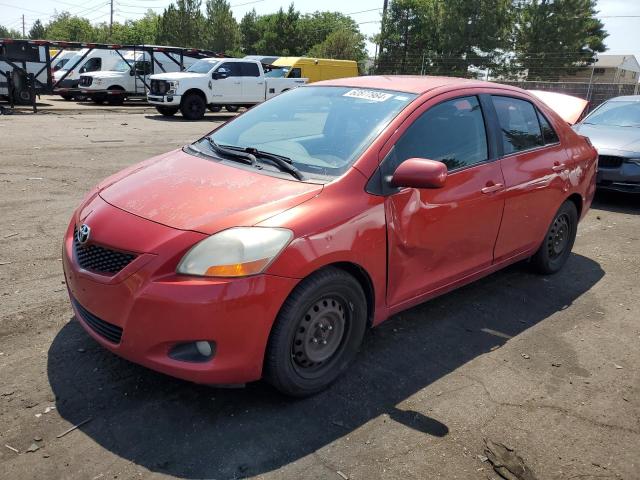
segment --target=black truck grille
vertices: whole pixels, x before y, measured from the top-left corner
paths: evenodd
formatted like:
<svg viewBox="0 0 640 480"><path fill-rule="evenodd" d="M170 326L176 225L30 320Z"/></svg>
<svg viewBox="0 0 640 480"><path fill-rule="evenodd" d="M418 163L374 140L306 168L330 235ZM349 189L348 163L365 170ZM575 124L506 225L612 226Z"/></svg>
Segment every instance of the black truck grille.
<svg viewBox="0 0 640 480"><path fill-rule="evenodd" d="M74 229L73 247L77 262L83 269L103 274L109 274L114 275L123 269L136 258L136 254L122 252L103 247L95 244L81 245L78 240Z"/></svg>
<svg viewBox="0 0 640 480"><path fill-rule="evenodd" d="M94 315L83 307L75 298L71 298L72 303L81 316L83 321L98 335L112 343L119 344L121 340L123 330L122 328L107 322Z"/></svg>
<svg viewBox="0 0 640 480"><path fill-rule="evenodd" d="M93 77L87 76L81 76L79 82L79 86L91 86L93 82Z"/></svg>
<svg viewBox="0 0 640 480"><path fill-rule="evenodd" d="M623 157L604 155L600 155L598 158L598 166L605 168L618 168L622 165L623 161Z"/></svg>
<svg viewBox="0 0 640 480"><path fill-rule="evenodd" d="M156 95L165 95L169 88L168 82L167 82L163 80L151 80L150 85L150 93Z"/></svg>

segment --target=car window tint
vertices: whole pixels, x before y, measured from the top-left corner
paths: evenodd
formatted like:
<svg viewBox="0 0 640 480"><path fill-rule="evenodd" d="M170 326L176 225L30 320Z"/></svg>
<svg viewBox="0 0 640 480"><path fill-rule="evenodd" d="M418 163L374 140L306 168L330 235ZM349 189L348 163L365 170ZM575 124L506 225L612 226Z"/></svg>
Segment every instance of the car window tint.
<svg viewBox="0 0 640 480"><path fill-rule="evenodd" d="M241 70L241 66L240 62L226 62L221 65L218 70L222 72L227 72L229 77L235 77L242 76Z"/></svg>
<svg viewBox="0 0 640 480"><path fill-rule="evenodd" d="M536 109L542 131L543 139L545 144L551 144L559 142L559 138L557 134L553 128L550 123L542 113L537 109Z"/></svg>
<svg viewBox="0 0 640 480"><path fill-rule="evenodd" d="M301 69L302 68L292 68L288 76L290 78L302 78Z"/></svg>
<svg viewBox="0 0 640 480"><path fill-rule="evenodd" d="M504 155L506 155L544 145L542 134L534 106L530 102L510 97L498 96L493 96L493 101L497 114L502 134Z"/></svg>
<svg viewBox="0 0 640 480"><path fill-rule="evenodd" d="M415 157L442 161L451 170L464 167L486 161L488 157L486 134L483 116L478 100L475 96L455 99L441 103L429 109L416 120L412 124L398 141L392 152L393 171L404 160Z"/></svg>
<svg viewBox="0 0 640 480"><path fill-rule="evenodd" d="M241 68L242 76L249 77L259 77L260 75L259 69L257 64L255 63L251 63L247 62L245 63L241 63Z"/></svg>
<svg viewBox="0 0 640 480"><path fill-rule="evenodd" d="M101 58L95 57L88 60L87 61L80 70L80 73L99 71L101 68Z"/></svg>

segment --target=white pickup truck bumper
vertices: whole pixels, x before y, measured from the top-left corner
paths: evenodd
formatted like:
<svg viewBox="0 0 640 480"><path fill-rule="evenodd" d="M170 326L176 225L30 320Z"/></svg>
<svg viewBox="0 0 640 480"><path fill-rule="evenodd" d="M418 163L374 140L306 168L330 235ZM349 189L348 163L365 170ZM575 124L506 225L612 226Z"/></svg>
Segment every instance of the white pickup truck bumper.
<svg viewBox="0 0 640 480"><path fill-rule="evenodd" d="M149 104L157 105L162 106L173 106L177 107L180 106L181 100L181 95L166 95L164 96L147 94L147 100Z"/></svg>

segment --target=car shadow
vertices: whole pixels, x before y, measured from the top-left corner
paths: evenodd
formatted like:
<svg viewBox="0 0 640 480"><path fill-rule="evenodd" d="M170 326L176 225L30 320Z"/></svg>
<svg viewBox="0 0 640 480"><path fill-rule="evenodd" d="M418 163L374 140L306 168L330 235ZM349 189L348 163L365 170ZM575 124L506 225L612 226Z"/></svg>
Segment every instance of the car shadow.
<svg viewBox="0 0 640 480"><path fill-rule="evenodd" d="M206 114L202 119L198 120L187 120L180 115L181 114L176 114L176 116L169 117L158 114L153 114L145 115L145 118L156 121L171 122L221 122L219 121L225 122L236 117L239 114L233 113L228 114L224 113L220 114L213 113L211 114Z"/></svg>
<svg viewBox="0 0 640 480"><path fill-rule="evenodd" d="M605 275L597 262L573 253L564 269L555 276L543 277L529 273L526 265L520 263L472 284L397 315L367 334L358 359L345 375L326 391L307 399L288 399L259 381L242 389L223 389L192 384L161 375L121 359L101 348L73 320L64 326L54 340L48 352L48 374L59 414L73 425L92 419L78 428L96 442L113 453L152 471L188 478L242 478L271 471L310 454L383 414L411 429L437 437L447 436L449 429L441 420L397 407L400 402L482 354L490 351L569 305L600 280Z"/></svg>
<svg viewBox="0 0 640 480"><path fill-rule="evenodd" d="M611 212L638 215L640 214L640 193L629 193L605 190L597 190L595 197L592 204L592 208L596 210L603 210Z"/></svg>

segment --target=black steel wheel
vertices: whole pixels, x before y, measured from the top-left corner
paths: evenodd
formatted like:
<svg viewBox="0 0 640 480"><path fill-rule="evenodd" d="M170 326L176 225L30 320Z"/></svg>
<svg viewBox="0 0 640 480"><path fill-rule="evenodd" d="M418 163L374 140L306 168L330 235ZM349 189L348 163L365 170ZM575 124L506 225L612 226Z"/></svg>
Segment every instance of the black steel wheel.
<svg viewBox="0 0 640 480"><path fill-rule="evenodd" d="M554 217L550 225L540 248L532 258L532 265L539 273L548 274L552 274L557 272L563 267L570 255L576 237L577 231L578 215L576 205L571 201L565 201L560 208Z"/></svg>
<svg viewBox="0 0 640 480"><path fill-rule="evenodd" d="M344 372L356 355L366 329L367 317L367 304L363 289L354 277L339 268L328 267L301 281L285 302L276 320L268 343L264 371L265 379L283 393L294 396L307 396L323 390Z"/></svg>
<svg viewBox="0 0 640 480"><path fill-rule="evenodd" d="M177 113L178 109L177 107L157 106L156 105L156 110L161 114L164 116L170 117L175 115Z"/></svg>
<svg viewBox="0 0 640 480"><path fill-rule="evenodd" d="M198 120L203 118L205 114L206 110L206 104L204 98L196 93L192 93L185 96L182 100L180 109L182 113L183 117L189 120Z"/></svg>

